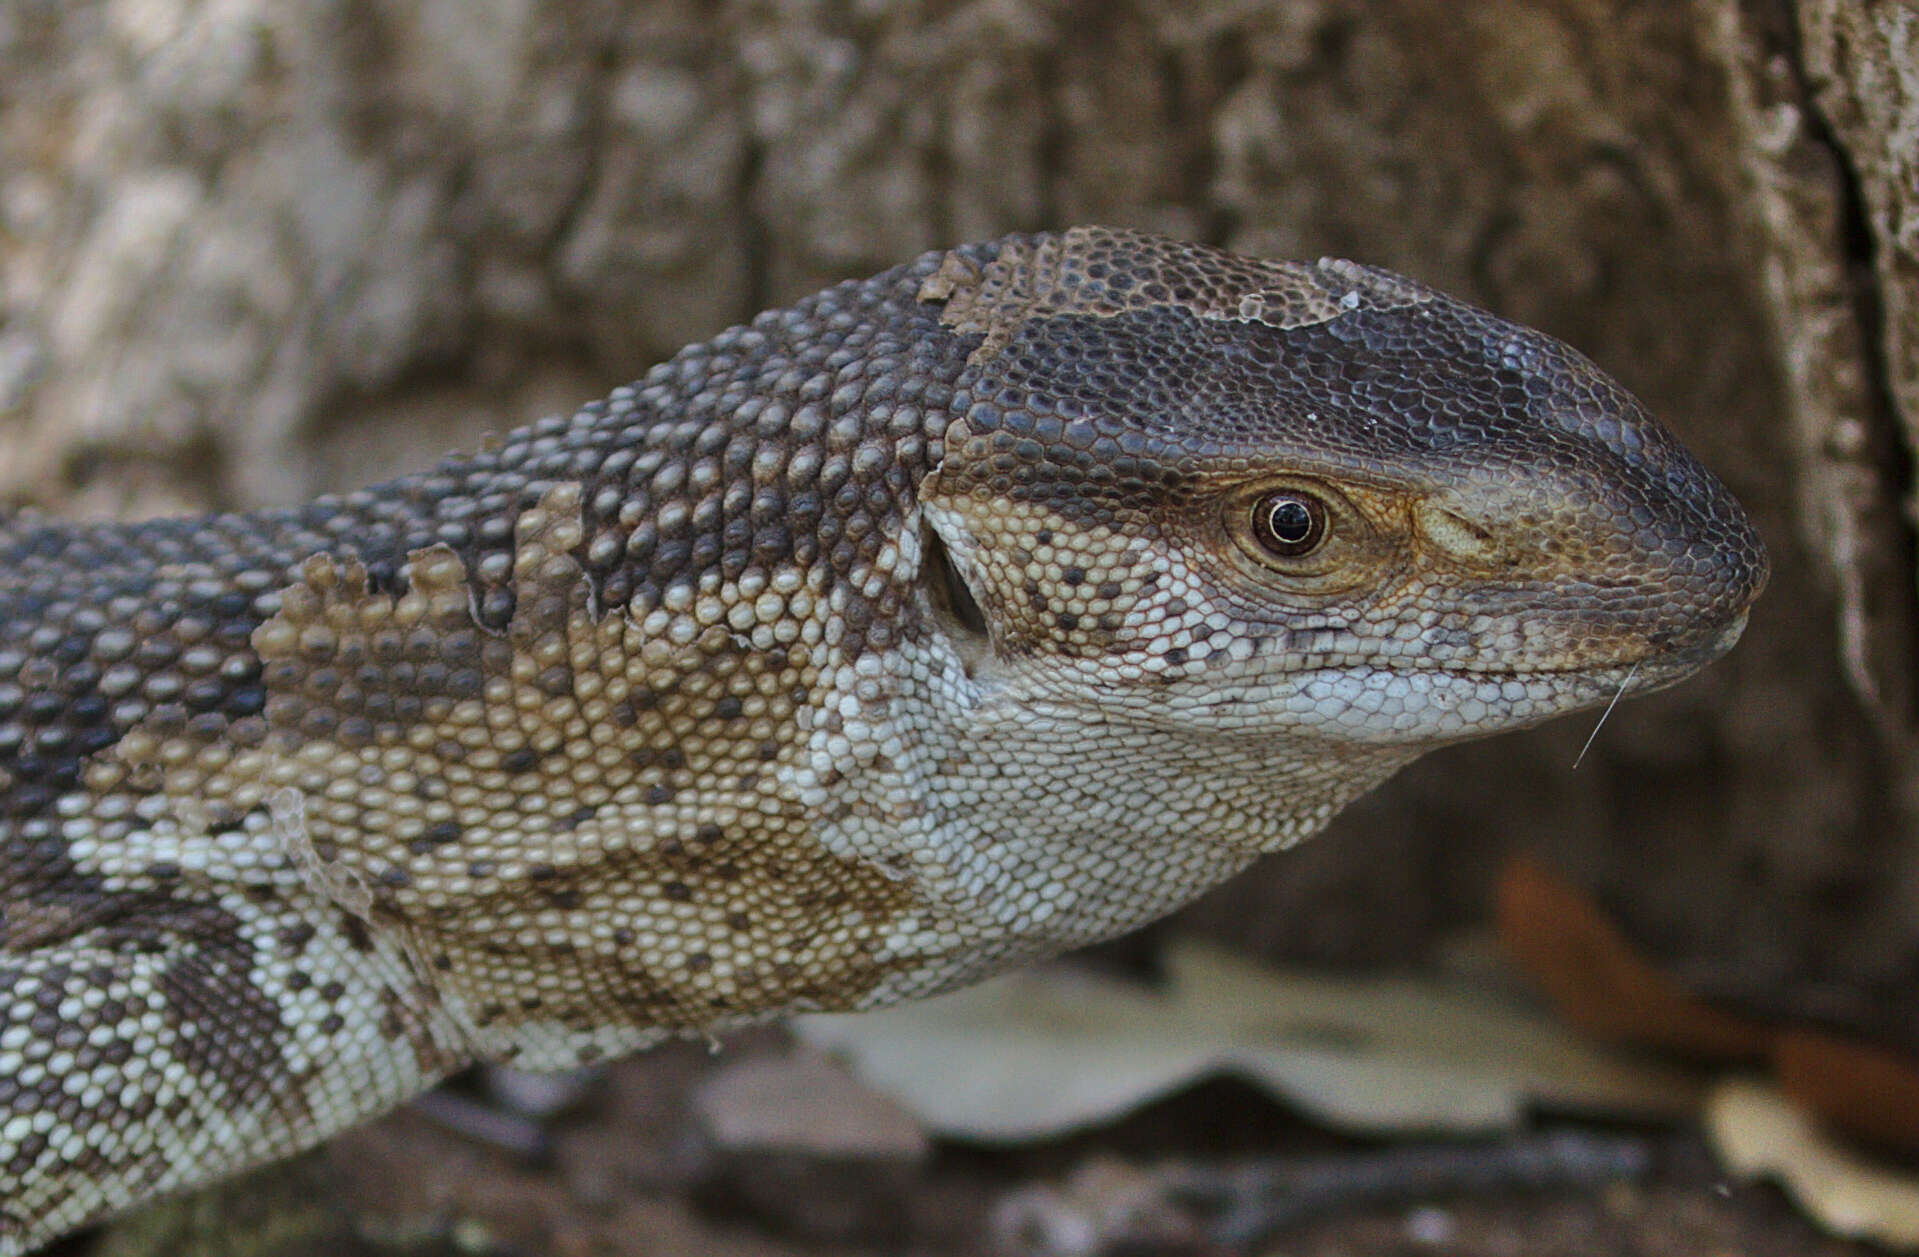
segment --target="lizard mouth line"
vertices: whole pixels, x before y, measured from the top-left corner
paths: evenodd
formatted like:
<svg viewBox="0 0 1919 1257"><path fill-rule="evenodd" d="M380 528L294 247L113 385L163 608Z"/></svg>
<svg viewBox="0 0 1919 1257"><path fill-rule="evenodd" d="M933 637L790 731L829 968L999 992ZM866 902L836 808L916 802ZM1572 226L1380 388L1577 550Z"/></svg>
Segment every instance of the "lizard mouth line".
<svg viewBox="0 0 1919 1257"><path fill-rule="evenodd" d="M1653 679L1661 684L1690 675L1726 653L1740 639L1749 615L1743 611L1714 636L1676 650L1647 646L1638 654L1556 666L1516 667L1479 667L1434 661L1418 656L1394 657L1369 670L1487 680L1526 680L1535 678L1574 677L1613 682L1636 672L1642 681L1631 688L1634 693L1650 688L1644 681ZM1330 674L1346 670L1336 665L1318 665L1299 670L1302 676Z"/></svg>

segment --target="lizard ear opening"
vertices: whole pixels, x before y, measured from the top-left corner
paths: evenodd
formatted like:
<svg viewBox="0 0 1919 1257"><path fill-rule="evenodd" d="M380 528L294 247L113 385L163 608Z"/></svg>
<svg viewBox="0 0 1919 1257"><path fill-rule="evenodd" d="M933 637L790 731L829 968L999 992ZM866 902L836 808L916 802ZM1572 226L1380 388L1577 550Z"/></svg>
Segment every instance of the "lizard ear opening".
<svg viewBox="0 0 1919 1257"><path fill-rule="evenodd" d="M984 613L958 573L944 542L930 523L924 523L921 530L920 547L920 577L931 605L945 630L954 640L969 664L989 647L990 637Z"/></svg>

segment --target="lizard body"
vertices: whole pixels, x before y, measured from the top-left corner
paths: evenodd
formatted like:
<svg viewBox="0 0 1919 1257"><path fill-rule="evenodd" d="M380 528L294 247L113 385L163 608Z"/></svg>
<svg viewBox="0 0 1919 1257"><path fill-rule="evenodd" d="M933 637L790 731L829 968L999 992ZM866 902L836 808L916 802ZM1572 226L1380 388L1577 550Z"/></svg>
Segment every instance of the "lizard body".
<svg viewBox="0 0 1919 1257"><path fill-rule="evenodd" d="M1767 570L1757 538L1729 494L1620 388L1559 343L1369 267L1254 261L1130 232L1078 229L957 248L833 290L687 349L631 387L430 472L293 510L125 525L0 524L0 1257L146 1198L297 1151L481 1058L556 1068L636 1049L660 1037L804 1009L857 1009L928 994L1143 923L1301 836L1423 750L1678 681L1731 646Z"/></svg>

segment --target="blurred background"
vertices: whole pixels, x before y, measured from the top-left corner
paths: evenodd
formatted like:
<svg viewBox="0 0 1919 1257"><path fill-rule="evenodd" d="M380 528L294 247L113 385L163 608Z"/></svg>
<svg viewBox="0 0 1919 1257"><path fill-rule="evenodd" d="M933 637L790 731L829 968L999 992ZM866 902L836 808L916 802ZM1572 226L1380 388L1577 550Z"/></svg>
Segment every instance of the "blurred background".
<svg viewBox="0 0 1919 1257"><path fill-rule="evenodd" d="M1189 911L1177 926L1280 960L1362 968L1417 966L1486 913L1494 875L1522 849L1589 894L1684 986L1729 1008L1838 1030L1902 1054L1919 1053L1919 876L1913 454L1919 435L1919 7L1907 0L1059 0L0 0L0 502L88 518L258 507L386 478L632 379L681 345L824 286L963 240L1089 221L1143 227L1261 255L1341 255L1392 268L1568 340L1626 383L1726 480L1757 518L1774 557L1774 579L1736 653L1681 689L1620 708L1575 771L1587 719L1446 752L1422 761L1303 849L1272 858Z"/></svg>

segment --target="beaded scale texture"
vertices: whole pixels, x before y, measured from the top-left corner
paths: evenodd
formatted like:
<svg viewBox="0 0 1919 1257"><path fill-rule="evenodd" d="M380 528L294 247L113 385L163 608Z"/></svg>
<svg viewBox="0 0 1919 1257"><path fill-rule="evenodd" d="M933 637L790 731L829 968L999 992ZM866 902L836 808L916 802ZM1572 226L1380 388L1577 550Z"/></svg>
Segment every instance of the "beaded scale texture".
<svg viewBox="0 0 1919 1257"><path fill-rule="evenodd" d="M103 526L0 522L0 1257L147 1198L291 1153L401 1101L475 1058L559 1068L790 1010L866 1008L928 994L1149 921L1326 820L1422 751L1674 682L1730 648L1767 571L1757 537L1728 493L1616 384L1566 347L1387 273L1352 264L1255 261L1137 233L1084 228L963 247L822 294L688 349L609 398L423 474L289 511Z"/></svg>

